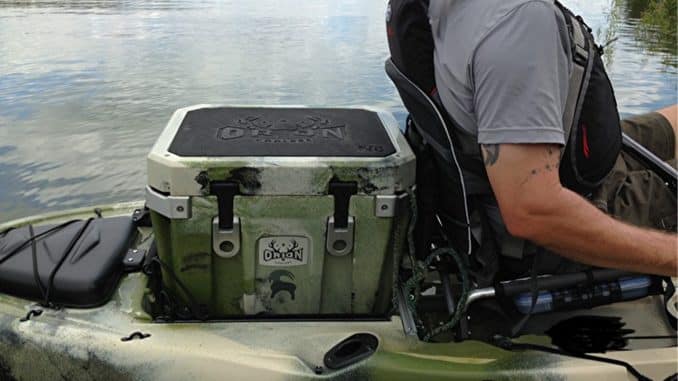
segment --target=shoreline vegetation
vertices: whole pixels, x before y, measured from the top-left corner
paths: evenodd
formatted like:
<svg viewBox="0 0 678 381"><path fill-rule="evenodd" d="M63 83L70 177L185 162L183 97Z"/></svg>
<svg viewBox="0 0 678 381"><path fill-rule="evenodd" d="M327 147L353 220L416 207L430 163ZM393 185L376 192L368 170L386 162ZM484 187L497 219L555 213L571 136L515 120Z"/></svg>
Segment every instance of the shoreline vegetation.
<svg viewBox="0 0 678 381"><path fill-rule="evenodd" d="M630 20L635 21L636 36L639 47L653 52L661 54L663 63L674 68L678 66L678 61L677 57L678 51L678 33L677 29L678 25L678 0L615 0L615 8L620 8L624 9L625 16ZM613 24L617 18L612 15L611 20Z"/></svg>

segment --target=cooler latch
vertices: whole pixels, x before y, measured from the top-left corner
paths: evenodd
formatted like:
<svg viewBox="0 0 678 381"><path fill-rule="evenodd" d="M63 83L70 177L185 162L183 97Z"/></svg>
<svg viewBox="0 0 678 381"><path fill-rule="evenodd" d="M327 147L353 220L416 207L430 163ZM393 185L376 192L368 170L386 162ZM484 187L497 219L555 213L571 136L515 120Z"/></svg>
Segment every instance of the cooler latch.
<svg viewBox="0 0 678 381"><path fill-rule="evenodd" d="M234 198L239 192L239 187L237 183L225 181L216 181L210 183L210 194L217 196L218 210L218 216L213 219L212 224L212 244L214 252L219 256L223 258L230 258L238 254L240 250L240 221L238 217L234 215Z"/></svg>
<svg viewBox="0 0 678 381"><path fill-rule="evenodd" d="M327 227L326 248L331 255L340 256L346 255L352 252L353 248L354 234L354 218L349 215L349 211L350 199L352 195L357 194L357 184L354 182L346 182L332 181L329 185L329 194L334 195L334 215L328 219Z"/></svg>

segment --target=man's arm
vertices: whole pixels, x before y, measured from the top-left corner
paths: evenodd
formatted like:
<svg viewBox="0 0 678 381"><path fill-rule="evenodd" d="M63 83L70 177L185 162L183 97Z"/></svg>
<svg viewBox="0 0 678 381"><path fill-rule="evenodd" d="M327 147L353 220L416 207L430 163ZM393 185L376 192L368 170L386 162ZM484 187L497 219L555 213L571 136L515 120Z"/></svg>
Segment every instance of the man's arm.
<svg viewBox="0 0 678 381"><path fill-rule="evenodd" d="M502 144L481 146L488 175L504 221L510 233L515 236L529 240L552 250L569 259L596 266L646 273L674 276L678 276L678 240L676 236L656 231L635 227L616 220L600 211L580 196L562 186L559 177L560 146L548 144Z"/></svg>

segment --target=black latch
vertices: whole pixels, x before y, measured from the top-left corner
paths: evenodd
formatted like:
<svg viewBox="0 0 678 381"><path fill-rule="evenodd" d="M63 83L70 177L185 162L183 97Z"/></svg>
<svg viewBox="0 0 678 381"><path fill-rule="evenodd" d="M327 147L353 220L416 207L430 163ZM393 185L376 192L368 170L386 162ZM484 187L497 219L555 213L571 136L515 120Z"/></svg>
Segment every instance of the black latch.
<svg viewBox="0 0 678 381"><path fill-rule="evenodd" d="M332 180L329 185L329 194L334 195L334 227L342 229L347 228L348 224L349 210L349 205L351 196L357 193L357 184L354 182L342 182Z"/></svg>
<svg viewBox="0 0 678 381"><path fill-rule="evenodd" d="M219 221L219 228L223 230L229 230L233 229L234 209L233 211L234 203L234 198L239 192L239 186L237 183L228 181L214 181L210 183L210 194L217 196Z"/></svg>

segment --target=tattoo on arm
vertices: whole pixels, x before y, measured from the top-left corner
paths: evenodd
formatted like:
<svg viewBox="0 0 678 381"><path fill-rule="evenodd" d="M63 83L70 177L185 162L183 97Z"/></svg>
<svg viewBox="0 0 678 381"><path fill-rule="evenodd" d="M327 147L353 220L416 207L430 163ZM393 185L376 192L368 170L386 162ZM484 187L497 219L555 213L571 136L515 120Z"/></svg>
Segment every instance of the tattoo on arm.
<svg viewBox="0 0 678 381"><path fill-rule="evenodd" d="M491 166L495 164L499 158L500 146L499 144L491 144L487 145L481 145L481 149L483 156L485 166Z"/></svg>
<svg viewBox="0 0 678 381"><path fill-rule="evenodd" d="M556 149L549 147L547 151L546 159L546 163L541 167L536 167L530 170L529 174L528 174L520 185L524 185L533 177L541 173L547 172L558 171L560 166L561 154L561 149Z"/></svg>

